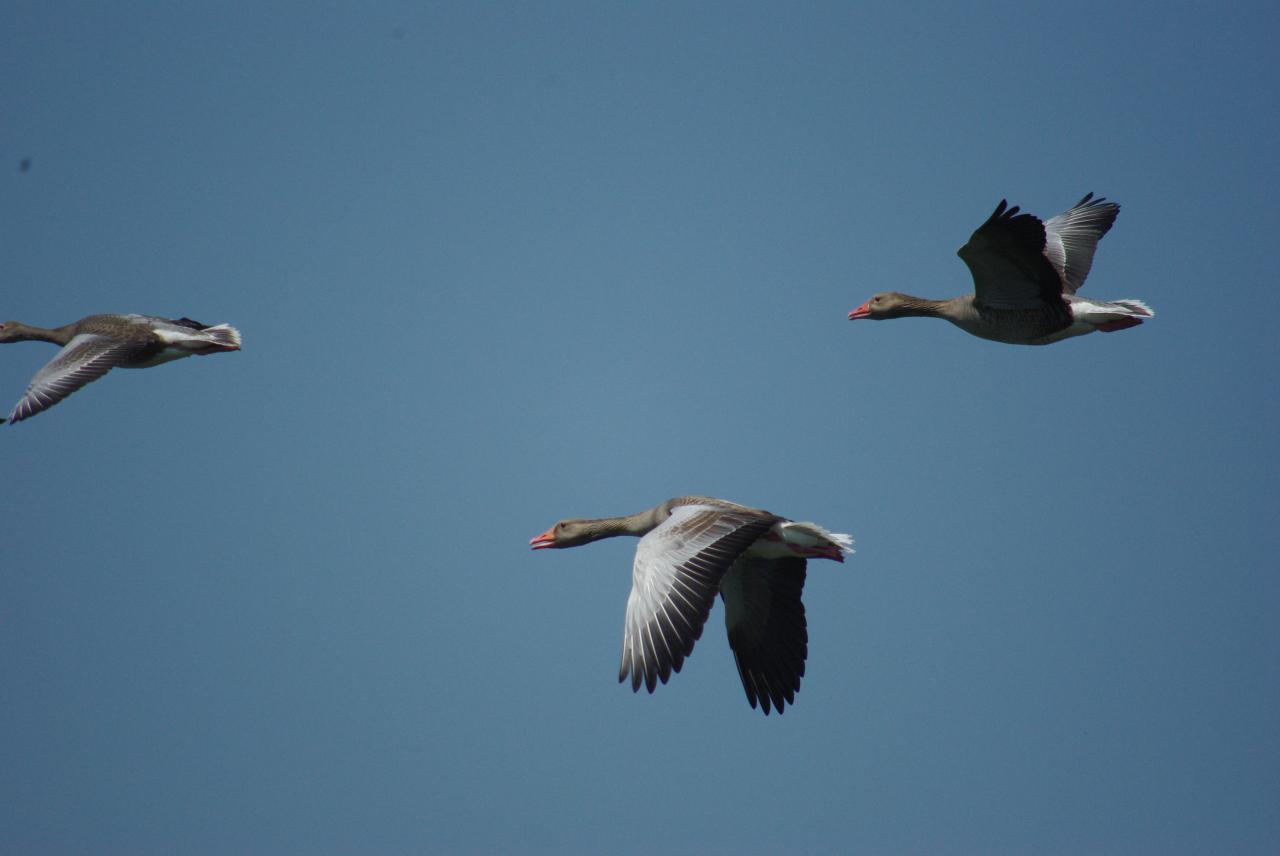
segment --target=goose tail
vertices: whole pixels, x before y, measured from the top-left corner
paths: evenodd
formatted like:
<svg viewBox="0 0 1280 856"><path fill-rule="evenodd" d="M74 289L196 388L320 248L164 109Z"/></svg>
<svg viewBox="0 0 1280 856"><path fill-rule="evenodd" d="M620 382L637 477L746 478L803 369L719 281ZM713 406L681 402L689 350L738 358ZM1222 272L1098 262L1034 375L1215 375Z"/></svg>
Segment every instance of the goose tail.
<svg viewBox="0 0 1280 856"><path fill-rule="evenodd" d="M818 524L807 522L786 522L781 525L783 540L798 552L842 562L845 555L852 555L855 551L853 547L854 540L849 534L833 533Z"/></svg>
<svg viewBox="0 0 1280 856"><path fill-rule="evenodd" d="M207 327L200 331L199 335L218 350L232 351L241 349L241 335L237 329L227 324L214 325L216 326Z"/></svg>
<svg viewBox="0 0 1280 856"><path fill-rule="evenodd" d="M1110 301L1115 305L1129 310L1135 316L1140 316L1146 318L1154 317L1154 312L1145 302L1135 299L1123 299L1121 300Z"/></svg>

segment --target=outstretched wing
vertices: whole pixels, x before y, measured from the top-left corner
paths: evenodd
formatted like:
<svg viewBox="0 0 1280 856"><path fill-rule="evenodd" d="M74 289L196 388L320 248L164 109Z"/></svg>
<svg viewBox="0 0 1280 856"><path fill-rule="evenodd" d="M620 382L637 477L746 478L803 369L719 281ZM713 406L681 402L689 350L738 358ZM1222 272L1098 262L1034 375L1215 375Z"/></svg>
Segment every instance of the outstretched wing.
<svg viewBox="0 0 1280 856"><path fill-rule="evenodd" d="M673 671L678 672L699 638L720 585L721 579L741 554L779 519L748 512L743 513L704 505L677 506L666 520L639 541L633 568L633 585L627 603L619 681L624 681L630 674L633 691L643 684L652 693L659 681L666 683Z"/></svg>
<svg viewBox="0 0 1280 856"><path fill-rule="evenodd" d="M1017 206L1009 208L1003 199L988 220L976 230L958 254L970 269L975 285L975 302L991 309L1007 311L1041 310L1046 305L1061 305L1062 281L1045 254L1045 226L1036 216L1020 212Z"/></svg>
<svg viewBox="0 0 1280 856"><path fill-rule="evenodd" d="M1051 218L1044 223L1045 237L1045 255L1061 278L1064 290L1068 295L1077 292L1089 274L1097 244L1112 226L1117 218L1120 206L1103 198L1093 199L1093 193L1088 193L1072 208Z"/></svg>
<svg viewBox="0 0 1280 856"><path fill-rule="evenodd" d="M748 700L753 708L759 703L767 716L772 705L780 714L786 704L793 703L805 670L808 635L802 592L806 576L806 560L798 557L768 558L741 557L722 580L721 591L726 607L726 625L729 641Z"/></svg>
<svg viewBox="0 0 1280 856"><path fill-rule="evenodd" d="M85 385L100 378L111 369L133 357L140 348L135 344L124 344L96 334L81 333L75 336L43 367L33 377L23 397L14 408L8 418L10 422L21 421L51 407Z"/></svg>

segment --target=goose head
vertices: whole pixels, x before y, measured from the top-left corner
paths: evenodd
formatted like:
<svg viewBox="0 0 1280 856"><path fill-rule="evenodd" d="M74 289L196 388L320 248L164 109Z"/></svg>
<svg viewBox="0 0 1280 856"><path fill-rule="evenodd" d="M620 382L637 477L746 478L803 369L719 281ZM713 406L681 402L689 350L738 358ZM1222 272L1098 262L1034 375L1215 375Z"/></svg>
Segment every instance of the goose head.
<svg viewBox="0 0 1280 856"><path fill-rule="evenodd" d="M531 549L562 548L573 547L596 540L605 533L599 532L598 521L575 519L561 520L544 532L530 540Z"/></svg>
<svg viewBox="0 0 1280 856"><path fill-rule="evenodd" d="M903 317L910 314L919 309L919 299L897 292L883 292L874 295L866 302L849 313L848 320L858 320L862 319L881 320Z"/></svg>

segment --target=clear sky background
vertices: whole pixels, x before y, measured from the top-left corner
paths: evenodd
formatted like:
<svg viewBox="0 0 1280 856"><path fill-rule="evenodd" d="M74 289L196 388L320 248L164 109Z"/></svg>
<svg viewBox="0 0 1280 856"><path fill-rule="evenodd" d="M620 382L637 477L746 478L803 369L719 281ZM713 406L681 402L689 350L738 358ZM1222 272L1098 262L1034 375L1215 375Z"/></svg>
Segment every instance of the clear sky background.
<svg viewBox="0 0 1280 856"><path fill-rule="evenodd" d="M0 851L19 853L781 853L1273 853L1280 848L1280 482L1276 265L1280 67L1275 3L702 4L128 4L5 2L0 39L0 316L53 327L94 312L138 312L237 324L244 352L112 375L33 420L0 431ZM531 554L528 539L562 517L627 514L681 493L709 493L854 534L859 552L845 564L810 563L808 672L794 708L767 718L747 707L717 609L685 670L651 697L615 683L634 540ZM848 323L846 312L880 289L944 297L971 290L957 250L1002 197L1047 218L1090 190L1123 204L1084 292L1147 300L1158 316L1138 329L1028 349L982 342L938 320ZM0 348L0 407L9 408L54 348L28 342Z"/></svg>

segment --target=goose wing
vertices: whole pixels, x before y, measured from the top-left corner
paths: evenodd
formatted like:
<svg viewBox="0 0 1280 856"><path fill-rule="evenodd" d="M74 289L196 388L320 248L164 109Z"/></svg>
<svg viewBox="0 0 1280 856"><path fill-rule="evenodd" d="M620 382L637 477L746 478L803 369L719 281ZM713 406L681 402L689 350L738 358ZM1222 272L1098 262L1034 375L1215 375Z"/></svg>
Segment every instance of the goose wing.
<svg viewBox="0 0 1280 856"><path fill-rule="evenodd" d="M970 239L957 253L970 269L975 285L974 302L992 309L1010 311L1038 310L1048 305L1062 306L1063 282L1045 254L1045 226L1036 216L1020 212L1018 206L1008 207L1006 200L1001 200L991 217L973 233Z"/></svg>
<svg viewBox="0 0 1280 856"><path fill-rule="evenodd" d="M141 346L137 343L124 343L98 334L81 333L76 335L44 366L33 377L22 398L13 409L8 418L9 422L21 421L51 407L85 385L100 378L113 368L135 356Z"/></svg>
<svg viewBox="0 0 1280 856"><path fill-rule="evenodd" d="M1093 193L1088 193L1072 208L1045 221L1045 255L1061 278L1066 294L1075 294L1089 274L1097 244L1112 226L1117 218L1120 206L1103 198L1093 199Z"/></svg>
<svg viewBox="0 0 1280 856"><path fill-rule="evenodd" d="M786 704L793 703L805 670L808 636L802 592L806 576L806 560L798 557L766 558L745 555L737 561L722 581L721 593L725 603L728 638L748 700L753 708L759 703L767 716L772 705L780 714Z"/></svg>
<svg viewBox="0 0 1280 856"><path fill-rule="evenodd" d="M642 537L637 548L633 569L633 584L627 603L619 681L625 681L630 674L633 691L643 684L652 693L658 681L666 683L673 671L678 672L700 636L723 577L740 555L781 518L745 510L739 511L694 504L675 507L666 520Z"/></svg>

